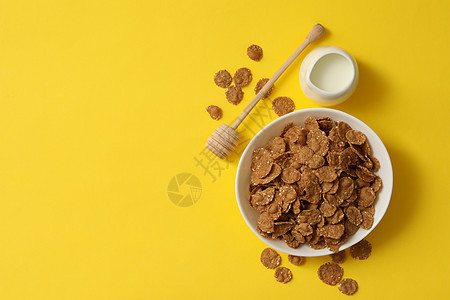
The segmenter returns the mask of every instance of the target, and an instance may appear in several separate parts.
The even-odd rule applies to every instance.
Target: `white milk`
[[[318,88],[328,92],[339,92],[349,87],[354,77],[355,70],[351,62],[345,57],[340,54],[334,53],[329,53],[320,58],[315,64],[310,74],[310,81]]]

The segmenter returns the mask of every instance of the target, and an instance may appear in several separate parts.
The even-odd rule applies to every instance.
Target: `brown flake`
[[[225,94],[228,101],[230,103],[234,105],[237,105],[242,101],[244,93],[243,92],[241,88],[237,86],[229,86],[226,90]]]
[[[271,248],[267,248],[262,251],[260,258],[261,263],[267,268],[270,269],[274,269],[280,265],[281,261],[281,257],[276,251]]]
[[[311,116],[305,119],[305,126],[306,130],[310,131],[315,130],[319,130],[319,128],[320,128],[316,118]]]
[[[325,156],[327,154],[329,145],[328,139],[325,133],[318,129],[316,130],[310,130],[308,134],[307,133],[306,143],[310,149],[314,151],[314,153],[315,153],[321,156]]]
[[[357,130],[348,130],[345,135],[348,142],[352,144],[358,145],[362,145],[366,140],[366,136],[361,132]]]
[[[342,121],[341,121],[339,122],[338,123],[338,134],[341,140],[347,142],[346,133],[350,130],[352,130],[352,128],[346,123]]]
[[[282,116],[295,110],[295,105],[291,98],[287,97],[276,97],[272,102],[272,108],[275,113],[279,116]]]
[[[344,250],[343,250],[336,253],[330,254],[330,256],[333,262],[340,264],[344,263],[346,258],[346,254]]]
[[[371,187],[376,194],[381,188],[382,186],[382,181],[380,177],[378,175],[374,180],[372,184],[371,183]]]
[[[211,105],[206,108],[206,109],[212,119],[216,120],[220,120],[222,116],[222,109],[220,107],[213,105]]]
[[[359,206],[368,207],[372,205],[374,201],[376,196],[375,193],[371,187],[363,187],[363,188],[359,190],[358,205]]]
[[[263,55],[263,51],[261,47],[257,45],[253,44],[247,48],[247,54],[249,58],[255,61],[260,61]]]
[[[329,217],[333,216],[336,211],[336,207],[328,202],[326,201],[324,201],[320,206],[320,210],[323,216],[325,217]]]
[[[235,73],[233,77],[234,82],[236,86],[241,87],[247,86],[251,81],[252,79],[252,74],[249,68],[239,68]]]
[[[223,88],[227,88],[231,83],[232,82],[232,78],[230,74],[227,70],[221,70],[214,74],[214,81],[216,85]]]
[[[328,262],[320,266],[317,273],[320,280],[325,283],[333,286],[340,282],[342,278],[343,274],[343,269],[337,264],[332,262]]]
[[[356,244],[350,247],[350,252],[351,256],[355,259],[364,260],[371,256],[372,246],[369,241],[362,239],[364,240],[362,240]]]
[[[254,90],[256,95],[257,94],[259,93],[259,92],[269,80],[268,78],[261,78],[257,83]],[[274,85],[267,90],[267,91],[262,97],[262,99],[265,99],[269,97],[273,90]]]
[[[338,288],[343,294],[348,295],[352,295],[356,293],[358,289],[358,285],[356,281],[352,279],[348,278],[344,278],[339,284]]]
[[[268,212],[262,212],[258,220],[258,227],[263,231],[267,233],[273,233],[274,231],[274,224],[273,219],[269,214]]]
[[[292,264],[297,265],[297,266],[302,264],[305,260],[305,258],[301,256],[288,255],[288,259]]]
[[[349,221],[355,225],[355,226],[359,226],[362,223],[363,219],[363,218],[359,209],[354,206],[350,206],[346,208],[345,213]]]
[[[275,277],[278,282],[285,283],[289,282],[292,278],[292,274],[290,270],[288,268],[284,267],[278,267],[275,271],[274,277]]]
[[[341,222],[344,217],[344,213],[341,208],[337,208],[335,212],[332,216],[327,218],[328,225],[329,224],[337,224]]]
[[[319,229],[319,233],[326,238],[339,239],[344,233],[345,228],[343,224],[336,224],[334,225],[326,225]]]

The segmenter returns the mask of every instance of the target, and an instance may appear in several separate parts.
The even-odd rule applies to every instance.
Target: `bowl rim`
[[[340,247],[339,251],[345,250],[366,237],[379,223],[383,218],[389,206],[392,195],[393,185],[393,170],[391,160],[388,152],[384,144],[377,134],[366,124],[357,118],[345,112],[339,110],[328,108],[308,108],[304,109],[300,109],[285,115],[274,120],[265,126],[254,136],[246,147],[240,158],[236,173],[235,184],[235,190],[236,200],[241,214],[250,230],[262,241],[268,246],[286,254],[299,255],[298,250],[293,248],[288,247],[288,251],[279,248],[276,244],[271,244],[272,240],[263,237],[250,225],[250,221],[245,213],[241,203],[246,203],[249,199],[240,200],[239,192],[241,183],[239,181],[244,158],[248,155],[253,143],[259,139],[268,129],[278,123],[282,123],[286,119],[296,114],[310,113],[311,115],[329,112],[331,112],[342,115],[360,124],[376,139],[381,151],[386,155],[387,161],[385,162],[386,172],[390,173],[385,176],[391,179],[388,187],[390,187],[386,192],[386,200],[385,209],[381,213],[379,219],[375,220],[371,228],[362,232],[361,236],[358,240],[351,244],[347,245],[348,241]],[[303,256],[312,257],[329,255],[333,253],[329,249],[325,248],[319,250],[315,250],[314,254],[300,254]],[[387,188],[383,183],[383,189]]]

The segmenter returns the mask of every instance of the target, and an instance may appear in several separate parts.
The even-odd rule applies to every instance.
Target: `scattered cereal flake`
[[[344,278],[339,284],[338,288],[343,294],[348,295],[352,295],[356,293],[358,289],[358,285],[356,281],[352,279],[348,278]]]
[[[340,264],[344,263],[346,258],[346,255],[345,250],[343,250],[336,253],[330,254],[330,256],[333,262]]]
[[[261,47],[255,44],[253,44],[247,48],[247,54],[249,58],[255,61],[259,61],[261,60],[263,55],[263,51]]]
[[[308,134],[307,133],[306,143],[310,149],[311,149],[317,154],[321,156],[325,156],[327,154],[329,145],[328,139],[325,133],[326,132],[324,132],[318,129],[314,129],[316,130],[310,130]]]
[[[355,259],[364,260],[371,256],[372,246],[369,241],[362,239],[364,240],[362,240],[356,244],[350,247],[350,252],[351,256]]]
[[[252,79],[252,74],[249,68],[239,68],[235,73],[233,77],[234,82],[236,86],[241,87],[247,86],[251,81]]]
[[[212,119],[216,120],[220,120],[222,116],[222,109],[220,107],[213,105],[211,105],[206,108],[206,109]]]
[[[371,187],[364,187],[359,190],[358,205],[358,206],[367,207],[371,206],[373,203],[376,197],[375,193]]]
[[[289,168],[283,169],[281,176],[282,180],[285,182],[289,184],[293,183],[299,180],[301,175],[299,171],[296,169],[291,167]]]
[[[232,82],[232,78],[230,74],[227,70],[223,69],[225,70],[221,70],[214,74],[214,81],[216,85],[223,88],[227,88],[231,83]]]
[[[301,256],[288,255],[288,259],[292,264],[297,265],[297,266],[302,264],[305,260],[305,258]]]
[[[260,259],[261,263],[267,268],[270,269],[274,269],[280,265],[281,261],[281,257],[276,251],[271,248],[267,248],[262,251]]]
[[[285,283],[289,282],[292,278],[292,275],[291,270],[285,267],[278,267],[275,271],[274,277],[275,277],[278,282]]]
[[[275,113],[279,116],[282,116],[295,110],[295,105],[291,98],[287,97],[276,97],[272,102],[272,108]]]
[[[241,88],[237,86],[229,86],[226,90],[226,97],[229,103],[234,104],[232,105],[237,105],[242,101],[244,93],[243,92]]]
[[[320,266],[317,272],[320,280],[325,283],[333,286],[340,282],[342,278],[343,274],[343,269],[337,264],[332,262],[328,262]]]
[[[350,130],[346,132],[345,136],[349,143],[357,145],[361,145],[366,141],[366,137],[361,131],[355,130]]]
[[[358,226],[362,223],[363,219],[362,215],[359,209],[354,206],[350,206],[346,208],[345,213],[347,217],[348,220],[356,226]]]
[[[256,95],[257,94],[259,93],[259,92],[269,80],[268,78],[261,78],[257,83],[254,90]],[[272,85],[262,97],[262,99],[265,99],[269,97],[273,90],[273,86]]]

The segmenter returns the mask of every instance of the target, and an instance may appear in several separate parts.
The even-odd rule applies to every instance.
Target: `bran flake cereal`
[[[206,109],[208,113],[209,113],[211,118],[215,120],[220,120],[222,116],[222,109],[220,107],[213,105],[211,105],[206,108]]]
[[[370,146],[364,133],[354,130],[344,122],[335,122],[328,118],[308,117],[304,126],[290,123],[283,128],[281,135],[273,138],[262,148],[253,151],[251,165],[250,205],[260,213],[257,230],[265,238],[284,240],[289,247],[296,248],[308,243],[312,249],[321,249],[325,247],[336,253],[339,249],[359,228],[370,229],[373,225],[374,219],[376,195],[382,186],[381,178],[372,171],[379,168],[379,163],[370,153]]]
[[[356,281],[352,279],[348,278],[344,278],[339,284],[338,288],[343,294],[348,295],[352,295],[356,293],[358,289],[358,285]]]
[[[369,241],[362,239],[364,240],[362,240],[356,244],[350,247],[350,252],[351,256],[355,259],[364,260],[371,256],[372,246]]]
[[[305,258],[300,256],[288,255],[288,260],[293,264],[298,266],[299,265],[303,264],[303,263],[305,260]]]
[[[258,94],[264,86],[269,80],[268,78],[261,78],[257,83],[254,89],[256,95],[257,94]],[[267,90],[267,91],[261,98],[261,99],[265,99],[269,97],[273,90],[274,85]]]
[[[253,44],[247,48],[247,54],[249,57],[251,59],[255,61],[259,61],[261,60],[263,55],[263,51],[261,47],[257,45]]]
[[[227,70],[221,70],[214,74],[214,81],[216,85],[223,88],[227,88],[231,83],[232,82],[232,78],[230,74]]]
[[[233,77],[234,82],[236,86],[241,87],[247,86],[251,81],[252,79],[252,74],[249,68],[239,68],[235,73]]]
[[[344,250],[343,250],[336,253],[331,254],[330,256],[333,262],[340,264],[344,263],[346,258],[346,254]]]
[[[227,88],[225,93],[227,98],[228,102],[234,105],[237,105],[242,101],[244,93],[243,92],[241,88],[237,86],[231,86]]]
[[[286,283],[292,280],[292,275],[291,270],[285,267],[278,267],[275,271],[274,276],[278,282],[285,283]]]
[[[294,111],[295,109],[295,105],[291,98],[287,97],[276,97],[272,102],[272,108],[275,113],[279,116],[282,116],[289,113]]]
[[[274,250],[270,248],[267,248],[262,251],[260,259],[261,263],[267,268],[270,269],[274,269],[280,265],[281,261],[281,256]]]
[[[320,266],[317,273],[320,280],[325,283],[333,286],[340,282],[342,278],[343,274],[343,269],[337,264],[332,262],[328,262]]]

